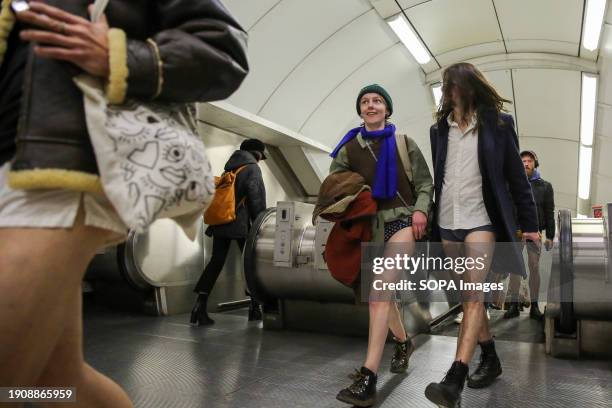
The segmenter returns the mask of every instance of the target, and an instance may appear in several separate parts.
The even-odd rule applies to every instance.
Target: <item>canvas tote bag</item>
[[[197,220],[212,199],[215,189],[211,166],[195,122],[195,106],[188,104],[155,102],[130,100],[121,105],[112,105],[107,102],[102,80],[87,74],[83,74],[75,78],[75,82],[83,92],[87,126],[97,162],[104,192],[125,224],[137,232],[144,232],[153,221],[159,218],[180,218],[183,222],[190,214]],[[103,13],[109,0],[96,0],[91,18],[95,22]]]

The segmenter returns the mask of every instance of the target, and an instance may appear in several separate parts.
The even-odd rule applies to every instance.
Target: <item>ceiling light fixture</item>
[[[591,173],[592,151],[592,147],[580,146],[579,171],[579,179],[578,192],[579,198],[584,200],[588,200],[590,193]]]
[[[595,122],[597,95],[597,78],[598,77],[584,73],[582,75],[581,104],[581,112],[580,139],[581,143],[586,146],[592,146],[593,141]]]
[[[587,0],[586,9],[585,22],[582,41],[585,48],[590,51],[596,50],[598,46],[606,4],[606,0]]]
[[[427,63],[431,60],[431,56],[417,35],[412,27],[402,13],[400,13],[386,21],[393,30],[401,41],[408,49],[418,63],[422,65]]]

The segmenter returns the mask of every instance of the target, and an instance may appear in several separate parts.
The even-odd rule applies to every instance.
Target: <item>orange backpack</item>
[[[205,223],[209,225],[220,225],[230,223],[236,219],[236,210],[237,206],[235,200],[235,183],[239,172],[247,166],[245,165],[233,171],[224,172],[221,176],[215,176],[215,193],[212,202],[205,212],[204,217]],[[240,201],[238,205],[244,203],[246,197]]]

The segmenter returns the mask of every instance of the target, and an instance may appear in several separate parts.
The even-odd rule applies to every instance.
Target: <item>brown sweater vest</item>
[[[363,176],[369,186],[373,189],[377,164],[375,160],[367,147],[362,148],[358,141],[355,137],[345,145],[347,152],[348,159],[351,170]],[[398,189],[399,193],[409,206],[414,205],[415,201],[413,189],[409,181],[398,154],[396,151],[397,179]],[[378,210],[384,210],[406,206],[396,195],[393,199],[376,199]],[[377,158],[379,157],[380,143],[376,142],[370,145]]]

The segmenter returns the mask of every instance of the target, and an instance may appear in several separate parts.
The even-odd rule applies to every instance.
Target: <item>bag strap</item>
[[[376,163],[378,160],[376,156],[369,143],[366,140],[366,145],[372,156]],[[410,207],[401,195],[398,190],[396,193],[397,196],[407,209],[408,208]]]
[[[396,143],[399,156],[410,184],[413,184],[413,175],[411,162],[409,156],[409,148],[408,144],[407,135],[402,135],[396,134]]]
[[[232,172],[235,176],[241,171],[245,168],[246,168],[248,164],[246,164],[233,171]]]
[[[93,10],[91,14],[91,21],[94,22],[98,21],[99,18],[103,15],[106,8],[108,4],[109,0],[95,0]]]
[[[242,198],[238,203],[236,206],[236,210],[237,209],[241,206],[239,205],[245,205],[246,200],[247,196],[246,195],[242,197]],[[233,171],[232,172],[234,175],[236,177],[240,171],[241,171],[249,165],[247,164],[244,165]]]

